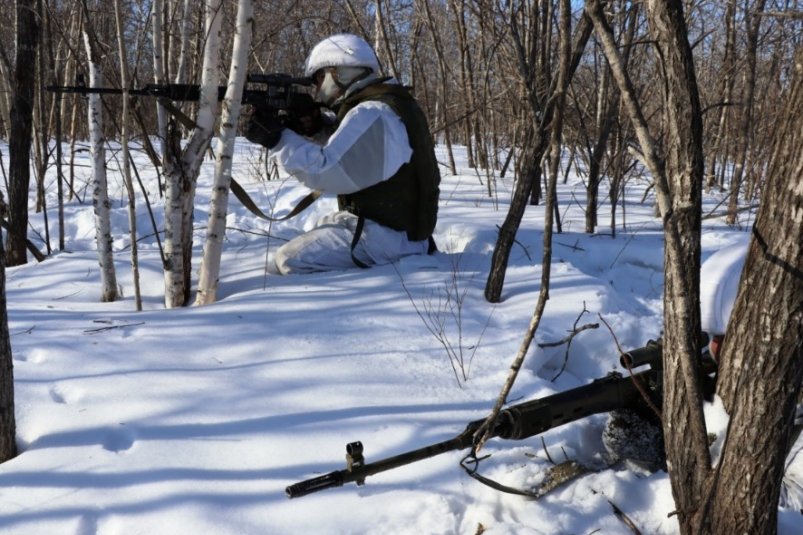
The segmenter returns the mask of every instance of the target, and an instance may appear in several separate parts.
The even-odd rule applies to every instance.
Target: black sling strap
[[[350,247],[351,257],[355,265],[361,268],[365,269],[370,267],[370,266],[361,261],[356,257],[355,253],[355,249],[360,239],[363,229],[365,221],[365,217],[361,215],[358,215],[358,219]]]
[[[307,195],[286,215],[279,217],[271,217],[265,214],[254,202],[238,182],[232,177],[230,187],[232,192],[243,205],[253,214],[263,219],[276,222],[286,220],[296,216],[311,205],[322,194],[317,191],[313,191]]]

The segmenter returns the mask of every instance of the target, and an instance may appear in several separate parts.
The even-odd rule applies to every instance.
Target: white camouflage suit
[[[312,142],[289,129],[284,129],[278,144],[269,151],[281,167],[309,188],[325,193],[338,195],[354,193],[391,178],[402,165],[410,161],[412,152],[406,129],[399,116],[386,104],[368,100],[357,105],[346,114],[337,129],[323,146]],[[356,215],[342,210],[322,217],[314,229],[293,239],[278,249],[275,256],[276,268],[283,274],[354,268],[351,245],[358,219]],[[367,266],[386,264],[408,255],[428,253],[428,241],[409,241],[405,231],[397,231],[366,219],[360,238],[353,251],[354,257]],[[376,80],[375,75],[350,86],[343,99]]]

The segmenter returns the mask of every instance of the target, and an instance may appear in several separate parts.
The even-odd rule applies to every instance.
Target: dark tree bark
[[[534,179],[540,178],[540,172],[534,168],[539,165],[549,145],[549,134],[548,129],[551,125],[556,99],[552,97],[559,88],[553,87],[548,92],[548,97],[540,99],[532,83],[532,70],[536,67],[528,61],[529,53],[521,46],[524,41],[518,38],[520,76],[530,89],[529,100],[534,116],[542,118],[534,126],[532,148],[528,153],[528,172],[517,181],[511,201],[511,205],[504,222],[501,227],[492,257],[492,262],[484,293],[486,300],[493,303],[500,302],[509,256],[529,198],[534,186]],[[568,82],[571,79],[578,65],[583,51],[593,29],[590,19],[584,15],[577,24],[573,41],[571,60],[566,74]],[[519,30],[511,23],[511,29],[514,34]]]
[[[747,27],[746,62],[744,87],[742,92],[741,117],[739,129],[737,133],[738,145],[738,151],[735,157],[734,171],[731,180],[728,208],[727,223],[731,225],[736,223],[739,196],[745,173],[745,167],[747,166],[748,154],[752,144],[753,134],[753,116],[756,81],[756,68],[759,31],[762,20],[762,14],[767,0],[756,0],[755,4],[745,11],[745,23]]]
[[[16,0],[16,52],[14,77],[12,81],[14,94],[11,112],[11,133],[9,142],[10,162],[10,170],[8,217],[9,229],[7,240],[6,263],[10,266],[25,264],[27,260],[28,201],[30,180],[30,163],[35,76],[36,53],[39,28],[35,7],[35,0]]]
[[[748,533],[775,534],[777,529],[777,507],[796,403],[803,378],[803,184],[800,178],[803,174],[803,51],[798,56],[794,81],[783,112],[781,125],[775,132],[772,155],[739,291],[723,348],[718,391],[731,417],[728,435],[710,496],[709,511],[700,515],[708,522],[705,533]]]
[[[647,11],[651,36],[662,66],[663,120],[666,130],[664,147],[660,151],[648,129],[646,121],[599,0],[587,0],[586,9],[592,19],[640,143],[645,161],[654,178],[665,238],[664,339],[664,398],[662,415],[668,466],[679,521],[682,533],[691,533],[703,495],[706,479],[710,471],[710,457],[702,408],[699,362],[700,346],[700,317],[699,292],[701,201],[703,170],[702,139],[702,117],[692,56],[685,25],[682,0],[648,0]]]
[[[5,257],[1,239],[0,242],[0,464],[16,456],[17,450],[15,438],[16,432],[14,400],[13,364],[8,324],[5,285]]]
[[[666,180],[670,202],[668,209],[662,209],[666,241],[665,256],[664,323],[664,384],[663,423],[667,458],[672,486],[682,532],[688,533],[695,517],[691,513],[700,502],[710,463],[700,389],[699,368],[700,332],[699,279],[701,240],[702,187],[704,171],[702,115],[691,48],[689,43],[681,0],[649,0],[648,7],[649,28],[664,66],[664,120],[667,129],[665,147]]]

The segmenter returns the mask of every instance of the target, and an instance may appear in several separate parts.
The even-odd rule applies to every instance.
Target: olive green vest
[[[352,194],[338,196],[339,208],[394,229],[406,232],[409,240],[416,241],[429,239],[434,231],[437,219],[440,176],[431,135],[423,112],[408,90],[401,85],[378,83],[369,86],[348,97],[337,110],[338,124],[350,109],[364,101],[379,101],[389,105],[401,119],[405,127],[412,150],[411,160],[400,167],[394,175],[385,181]]]

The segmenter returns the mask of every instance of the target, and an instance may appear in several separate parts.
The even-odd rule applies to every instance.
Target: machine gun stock
[[[650,402],[660,404],[662,385],[662,345],[660,341],[650,341],[646,346],[627,353],[620,358],[622,365],[631,370],[647,365],[647,369],[626,377],[614,372],[587,385],[538,399],[514,405],[501,411],[492,432],[492,437],[510,440],[523,440],[551,429],[592,415],[625,408],[642,409],[648,405],[645,395],[651,398]],[[473,445],[476,432],[485,421],[478,420],[468,424],[463,432],[451,439],[371,463],[365,463],[362,442],[352,442],[346,446],[347,468],[289,485],[286,489],[286,495],[290,498],[296,498],[329,488],[338,487],[351,482],[362,485],[367,477],[405,465],[451,451],[467,449]],[[712,373],[715,368],[714,362],[708,358],[703,360],[702,373]]]

